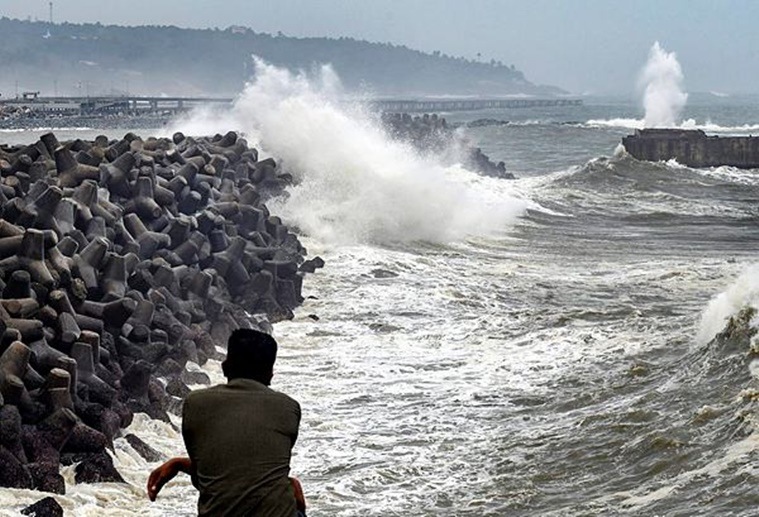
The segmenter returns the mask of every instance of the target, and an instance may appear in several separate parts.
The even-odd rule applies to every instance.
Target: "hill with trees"
[[[0,61],[4,69],[0,77],[0,93],[7,98],[24,91],[39,91],[44,95],[97,95],[144,94],[233,96],[253,74],[252,55],[256,55],[270,63],[293,70],[310,70],[321,64],[330,63],[348,91],[367,91],[381,96],[470,95],[492,96],[520,94],[550,95],[563,93],[559,88],[533,85],[514,66],[495,61],[485,62],[449,56],[438,52],[426,53],[387,43],[374,43],[347,38],[299,38],[255,32],[245,27],[230,27],[226,29],[184,29],[171,26],[109,26],[98,24],[55,24],[0,18]]]

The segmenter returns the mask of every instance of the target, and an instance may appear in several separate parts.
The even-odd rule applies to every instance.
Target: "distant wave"
[[[744,133],[759,132],[759,124],[746,124],[738,126],[724,126],[707,121],[703,123],[699,123],[692,119],[688,119],[674,127],[678,129],[699,129],[709,133]],[[643,129],[645,126],[643,119],[621,118],[615,118],[613,119],[592,119],[587,121],[583,126],[592,127],[615,127],[631,129]]]
[[[642,129],[644,126],[644,119],[616,118],[613,119],[592,119],[581,125],[592,127],[616,127],[634,129]]]
[[[548,125],[553,124],[553,122],[544,120],[534,119],[527,119],[529,120],[517,121],[509,121],[507,125],[512,126],[527,126],[544,125]]]

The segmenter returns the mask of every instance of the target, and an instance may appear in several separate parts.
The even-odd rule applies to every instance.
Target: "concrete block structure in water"
[[[623,138],[623,145],[629,154],[640,160],[655,161],[663,161],[674,159],[680,164],[697,168],[722,166],[726,165],[741,168],[759,168],[759,137],[749,136],[709,136],[700,130],[662,129],[637,129],[635,134]]]

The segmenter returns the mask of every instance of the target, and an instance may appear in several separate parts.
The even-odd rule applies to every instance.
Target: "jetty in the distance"
[[[118,113],[131,114],[162,113],[166,114],[182,112],[201,105],[230,105],[234,98],[220,97],[139,96],[134,95],[114,96],[85,96],[79,97],[41,96],[36,92],[25,92],[22,96],[11,98],[0,98],[0,109],[27,109],[39,114],[49,114],[61,116],[106,115]],[[474,111],[488,109],[506,109],[566,106],[582,106],[582,99],[560,98],[447,98],[443,99],[427,98],[382,98],[368,101],[368,105],[379,112],[399,112],[420,113],[462,111]]]
[[[105,115],[117,113],[133,114],[146,113],[172,113],[181,112],[202,105],[228,105],[232,103],[233,98],[211,97],[149,96],[40,96],[35,92],[25,92],[22,96],[13,98],[0,99],[0,111],[4,108],[17,109],[22,108],[32,110],[36,113],[44,113],[58,115]]]
[[[637,129],[634,134],[623,138],[622,143],[628,153],[639,160],[654,161],[665,161],[674,159],[680,164],[697,168],[724,166],[731,166],[739,168],[759,168],[759,137],[751,136],[716,136],[708,135],[701,130],[665,129]]]
[[[387,112],[404,112],[423,113],[461,111],[474,111],[488,109],[506,109],[552,107],[563,106],[580,106],[584,103],[581,99],[561,98],[485,98],[479,99],[447,98],[445,99],[381,99],[369,103],[378,111]]]

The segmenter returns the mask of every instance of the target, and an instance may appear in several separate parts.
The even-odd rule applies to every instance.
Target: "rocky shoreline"
[[[177,132],[172,138],[141,138],[131,132],[121,139],[59,142],[53,132],[26,146],[0,146],[0,434],[0,486],[65,493],[65,484],[59,470],[61,464],[75,464],[75,482],[122,481],[107,451],[138,411],[170,423],[169,413],[177,414],[190,385],[209,383],[208,376],[186,365],[221,357],[218,348],[235,328],[258,328],[270,332],[272,322],[292,317],[292,309],[302,302],[301,289],[304,275],[324,265],[322,259],[305,260],[306,251],[296,236],[264,205],[270,197],[281,195],[292,180],[271,158],[259,159],[258,152],[234,132],[207,138],[191,138]],[[150,447],[132,436],[129,442],[144,458],[151,455]]]
[[[435,114],[426,114],[419,116],[412,116],[407,113],[387,113],[382,115],[382,123],[393,138],[411,143],[416,149],[426,153],[444,153],[451,148],[459,148],[463,150],[463,165],[468,169],[483,175],[504,179],[515,179],[514,175],[506,170],[504,162],[495,163],[477,147],[456,132],[456,127],[447,123],[446,119]]]

